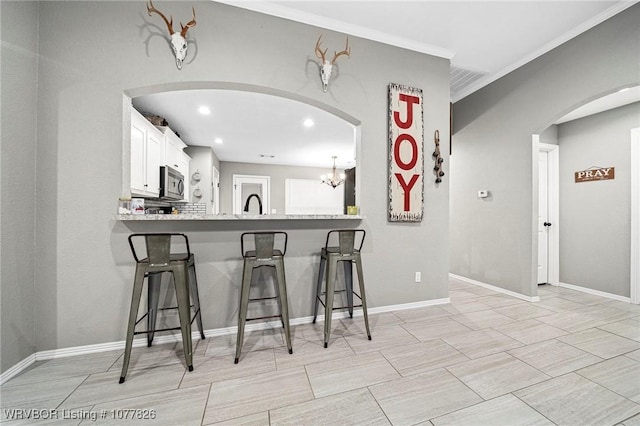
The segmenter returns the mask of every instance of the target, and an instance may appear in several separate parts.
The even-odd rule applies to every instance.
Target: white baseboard
[[[37,352],[29,356],[0,375],[0,386],[23,371],[35,362],[45,360],[117,350],[124,350],[125,340],[115,342],[58,349]],[[368,309],[369,316],[381,313],[417,308],[450,303],[450,298],[438,299],[372,308]],[[245,325],[245,331],[255,331],[281,327],[280,321],[271,321],[249,324]],[[205,337],[219,336],[237,333],[237,326],[205,330]],[[154,337],[154,344],[173,343],[182,341],[180,333]],[[313,316],[290,319],[290,325],[300,325],[312,323]],[[133,347],[147,346],[147,338],[139,338],[133,340]],[[348,317],[348,312],[334,312],[331,319],[340,319]],[[355,308],[354,317],[363,315],[362,309]],[[195,340],[200,338],[199,331],[194,331],[191,337]],[[324,315],[318,315],[317,319],[318,323],[324,321]]]
[[[588,288],[566,283],[562,282],[558,282],[558,286],[582,292],[607,298],[619,301],[631,303],[630,297],[626,297],[617,295]]]
[[[539,302],[540,300],[539,296],[528,296],[485,283],[465,277],[450,273],[449,272],[449,277],[454,279],[485,288],[504,294],[520,299],[531,302]]]
[[[5,382],[14,377],[20,373],[34,363],[36,359],[36,355],[32,354],[17,364],[13,366],[4,372],[0,376],[0,385],[4,384]]]

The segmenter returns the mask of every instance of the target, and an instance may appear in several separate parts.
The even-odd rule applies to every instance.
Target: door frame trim
[[[242,207],[242,201],[237,187],[243,183],[254,183],[263,185],[265,192],[261,198],[263,210],[262,208],[263,215],[270,214],[270,185],[271,181],[270,176],[255,175],[233,174],[232,177],[232,192],[233,214],[243,214]]]
[[[640,127],[630,129],[630,151],[631,165],[630,169],[631,179],[631,221],[630,274],[630,301],[634,304],[640,304],[640,207]]]
[[[534,217],[536,233],[536,241],[537,243],[538,213],[538,203],[539,189],[538,184],[539,180],[538,157],[540,151],[548,153],[548,199],[549,221],[553,225],[549,227],[548,268],[548,284],[558,286],[560,282],[559,275],[559,265],[560,261],[559,250],[560,229],[559,198],[559,146],[539,142],[539,134],[533,134],[533,142],[537,149],[535,149],[536,156],[534,165],[535,171],[533,174],[535,193],[535,208]],[[537,271],[537,244],[536,246],[535,256],[536,256],[535,268]],[[537,289],[537,273],[535,283]]]

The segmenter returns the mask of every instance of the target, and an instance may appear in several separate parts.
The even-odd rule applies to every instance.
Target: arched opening
[[[123,194],[130,188],[131,157],[127,158],[130,141],[126,134],[130,124],[127,119],[133,109],[156,117],[178,134],[187,147],[185,151],[199,157],[194,170],[190,170],[186,185],[193,184],[189,189],[189,202],[196,194],[200,200],[213,204],[218,186],[210,187],[212,180],[209,176],[219,174],[219,208],[208,209],[207,213],[232,213],[231,174],[276,176],[271,181],[277,191],[268,191],[275,203],[264,203],[273,206],[263,214],[286,214],[285,206],[291,195],[289,188],[297,188],[301,185],[286,185],[286,181],[295,179],[320,182],[320,176],[331,172],[333,157],[337,157],[338,171],[350,170],[351,180],[336,189],[317,186],[319,191],[330,189],[334,192],[344,192],[344,207],[358,204],[359,177],[356,172],[360,147],[360,120],[327,104],[293,93],[261,86],[222,82],[180,82],[127,90],[124,95]],[[202,164],[199,158],[212,152],[212,166]],[[207,107],[203,113],[198,112],[199,107]],[[195,173],[200,179],[191,179]]]
[[[640,110],[640,87],[610,91],[595,99],[591,98],[582,105],[558,118],[539,135],[541,145],[546,144],[561,153],[556,170],[550,170],[549,183],[556,196],[555,200],[549,199],[550,205],[558,211],[550,226],[542,232],[556,236],[555,245],[549,245],[549,253],[557,252],[556,258],[538,259],[538,267],[547,260],[557,271],[556,278],[549,283],[619,300],[638,303],[637,296],[640,292],[637,275],[639,259],[635,251],[640,244],[640,237],[631,231],[638,228],[638,213],[633,214],[634,197],[638,197],[632,176],[637,176],[640,160],[634,159],[634,134],[631,130],[638,127],[637,117]],[[535,168],[539,161],[534,161],[534,178],[542,182],[542,168]],[[534,156],[544,156],[544,148],[534,147]],[[595,176],[592,180],[579,178],[580,173]],[[538,239],[538,254],[546,252],[540,249],[544,239]],[[557,181],[552,185],[553,175]],[[545,204],[541,201],[536,208]]]

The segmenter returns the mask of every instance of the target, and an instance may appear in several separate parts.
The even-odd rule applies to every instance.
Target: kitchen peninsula
[[[360,215],[328,214],[271,214],[267,215],[247,214],[225,214],[211,215],[180,213],[182,214],[144,214],[136,215],[132,214],[116,215],[116,219],[120,221],[237,221],[246,221],[265,220],[269,221],[276,220],[361,220],[365,218]]]

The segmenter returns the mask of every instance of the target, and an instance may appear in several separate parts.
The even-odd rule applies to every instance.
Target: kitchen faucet
[[[249,210],[249,206],[250,200],[254,197],[256,197],[258,201],[259,205],[259,214],[262,215],[262,204],[261,199],[259,195],[255,193],[254,193],[250,195],[249,195],[246,201],[244,208],[244,212],[248,212]]]

